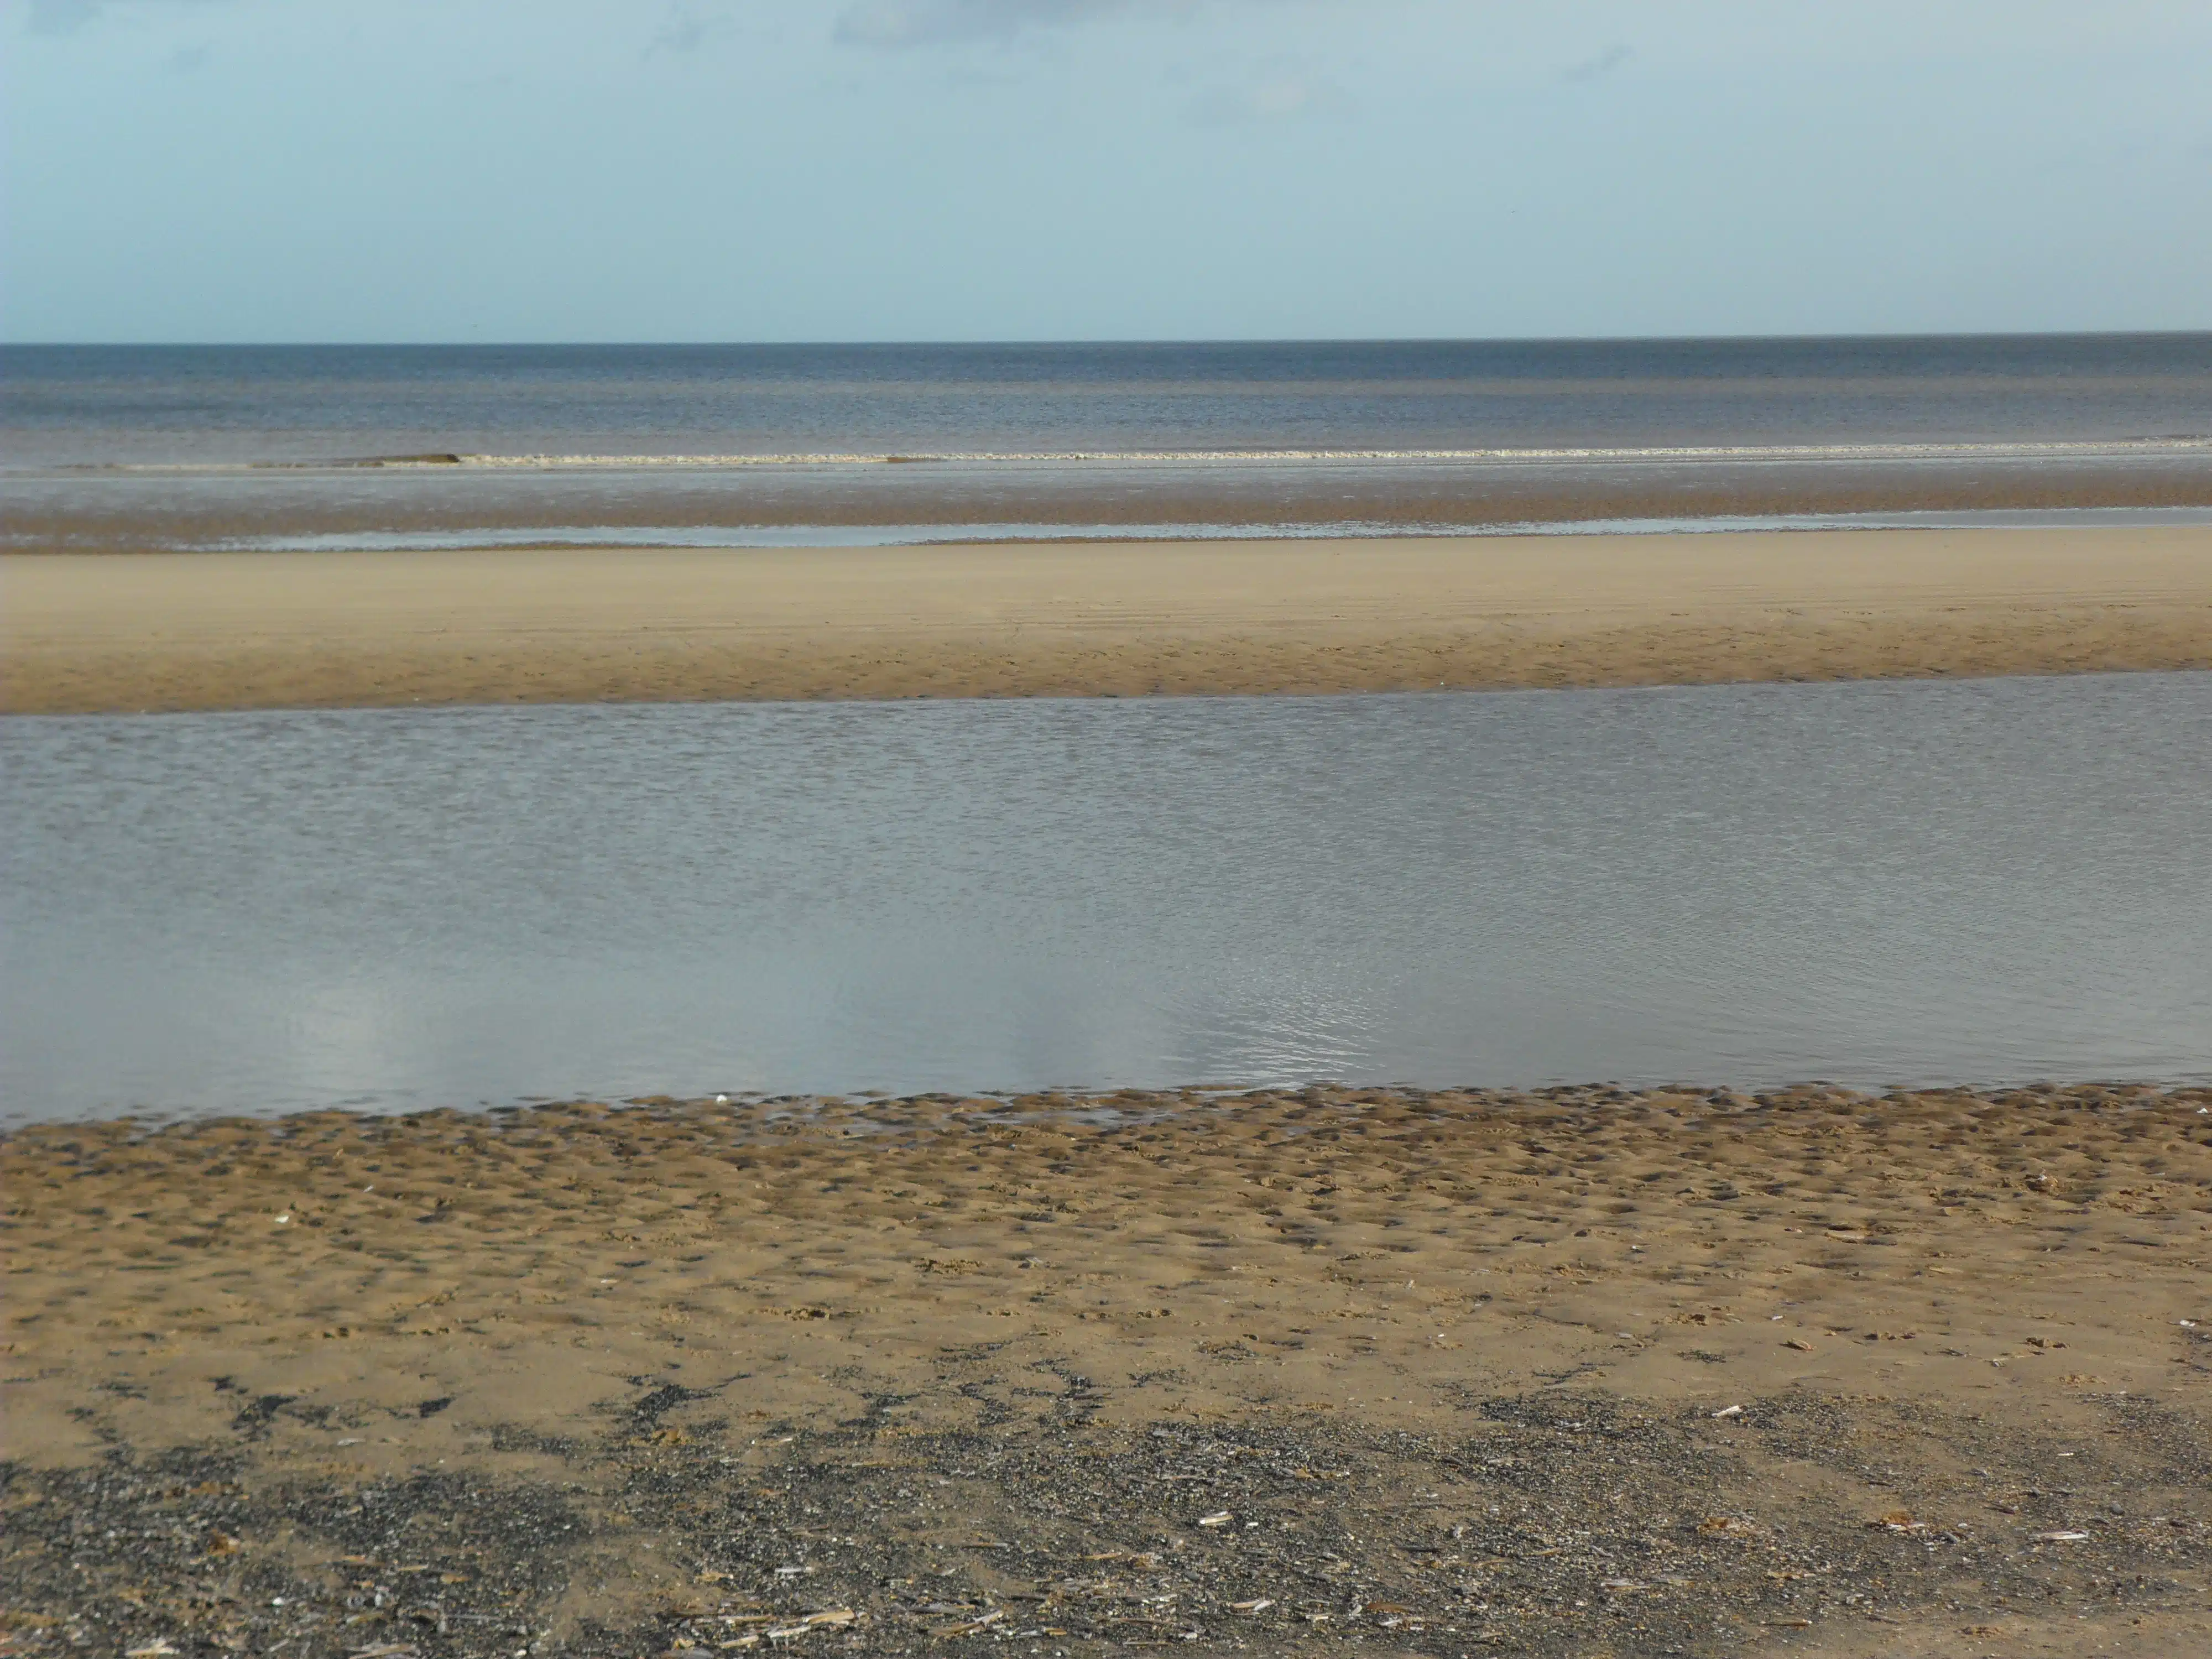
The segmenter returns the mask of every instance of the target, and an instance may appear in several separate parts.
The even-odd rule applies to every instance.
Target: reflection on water
[[[2063,679],[1321,698],[367,711],[0,721],[1,1087],[8,1117],[357,1104],[390,1108],[596,1093],[1018,1087],[1338,1078],[1425,1082],[1900,1080],[2206,1075],[2212,1054],[2212,674]]]
[[[1054,541],[1353,538],[1403,535],[1442,536],[1735,533],[1790,530],[2172,528],[2212,526],[2212,506],[1756,515],[1575,520],[1547,522],[1424,523],[1349,521],[1268,524],[1151,523],[816,524],[744,526],[562,526],[524,529],[375,530],[247,538],[227,545],[241,551],[417,551],[490,547],[832,548]]]

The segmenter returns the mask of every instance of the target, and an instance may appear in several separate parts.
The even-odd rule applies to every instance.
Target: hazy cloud
[[[1297,74],[1286,74],[1260,80],[1241,87],[1217,88],[1200,96],[1189,107],[1190,117],[1201,125],[1222,125],[1344,115],[1352,109],[1352,99],[1336,83]]]
[[[128,5],[147,3],[149,0],[30,0],[27,27],[31,33],[43,34],[65,34],[76,33],[110,12]],[[162,0],[162,3],[177,3],[180,0]]]
[[[73,33],[92,21],[101,9],[98,0],[31,0],[27,27],[34,33],[55,34]]]
[[[666,20],[648,48],[648,55],[664,52],[681,56],[694,54],[705,43],[711,31],[710,21],[689,7],[678,5],[671,8]]]
[[[1562,72],[1562,78],[1571,82],[1584,82],[1596,79],[1611,73],[1632,60],[1636,55],[1632,48],[1620,44],[1614,44],[1595,56],[1570,66]]]
[[[1012,36],[1030,27],[1068,24],[1128,9],[1129,0],[853,0],[838,16],[834,35],[838,43],[883,48],[897,48]]]

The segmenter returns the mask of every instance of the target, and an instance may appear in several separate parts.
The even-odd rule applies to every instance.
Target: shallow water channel
[[[2212,1075],[2212,673],[2004,680],[1340,697],[350,711],[0,720],[0,1113],[6,1120],[353,1105],[380,1109],[653,1092],[975,1090],[1337,1079],[1447,1084],[2006,1080]]]

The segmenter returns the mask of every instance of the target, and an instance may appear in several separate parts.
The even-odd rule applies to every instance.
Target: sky
[[[13,341],[782,341],[1443,337],[2212,328],[2212,6],[2203,0],[0,0],[0,338]]]

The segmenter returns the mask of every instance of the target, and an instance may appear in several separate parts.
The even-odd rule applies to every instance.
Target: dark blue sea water
[[[574,533],[790,526],[1195,526],[1430,530],[1558,520],[1811,512],[2144,507],[2212,504],[2212,334],[1892,338],[909,346],[0,348],[0,503],[9,544],[353,544],[380,534],[443,536],[520,528]]]
[[[2212,334],[1887,338],[1020,345],[0,348],[0,435],[10,467],[125,463],[313,461],[430,453],[619,456],[1124,453],[1321,448],[1371,450],[2105,441],[2212,435]]]

